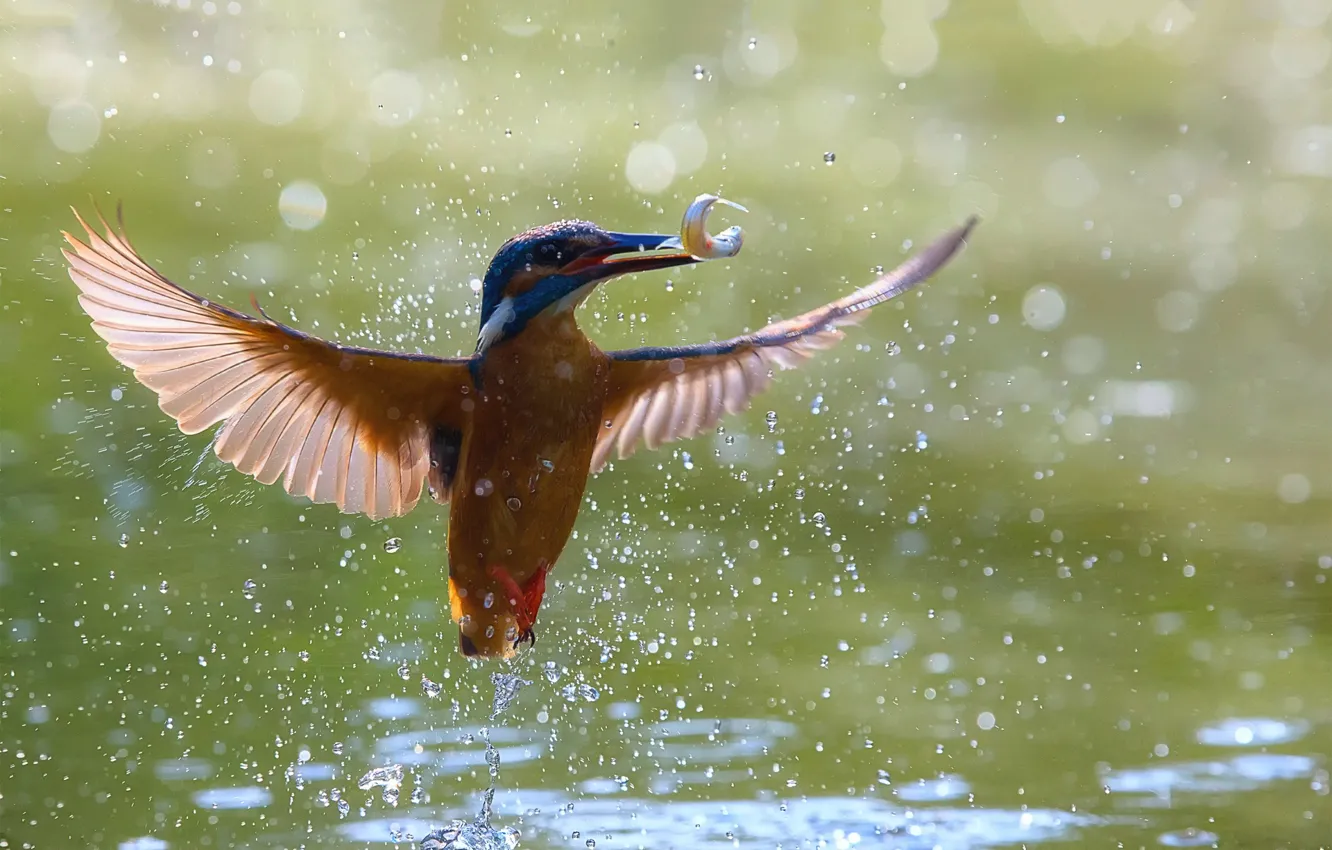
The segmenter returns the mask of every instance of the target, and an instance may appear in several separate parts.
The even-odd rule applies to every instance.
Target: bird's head
[[[519,333],[534,318],[548,310],[570,310],[578,306],[601,281],[623,274],[667,268],[698,262],[696,258],[679,249],[660,251],[664,243],[679,245],[678,237],[654,234],[632,234],[607,231],[587,221],[563,221],[528,230],[507,241],[496,253],[483,280],[483,294],[477,350],[481,354],[492,346]]]

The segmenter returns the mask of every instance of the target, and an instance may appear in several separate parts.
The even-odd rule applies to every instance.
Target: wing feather
[[[977,220],[973,217],[872,283],[844,297],[795,318],[771,324],[754,333],[719,342],[680,347],[648,348],[608,352],[611,359],[610,386],[602,414],[607,427],[602,430],[593,456],[592,471],[600,470],[612,455],[625,459],[641,445],[653,450],[664,442],[693,437],[716,426],[724,415],[746,411],[754,396],[770,386],[775,370],[796,368],[819,352],[833,347],[845,336],[843,328],[861,321],[869,309],[917,286],[946,264],[963,246]]]
[[[218,457],[266,484],[282,479],[287,492],[378,518],[407,513],[419,500],[428,464],[427,429],[442,426],[461,431],[469,425],[462,401],[472,390],[466,359],[397,354],[331,344],[267,319],[248,316],[187,291],[161,275],[137,254],[126,237],[99,216],[99,230],[76,213],[84,238],[65,234],[70,277],[80,290],[79,302],[112,355],[158,396],[160,406],[187,433],[194,434],[224,422],[214,447]]]

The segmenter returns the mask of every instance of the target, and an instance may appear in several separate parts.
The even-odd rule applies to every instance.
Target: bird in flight
[[[560,221],[523,232],[501,245],[484,276],[476,353],[452,358],[374,350],[324,341],[273,320],[254,303],[258,316],[247,315],[178,287],[140,257],[120,226],[93,228],[75,211],[85,236],[65,235],[70,276],[80,291],[79,302],[112,356],[157,394],[161,408],[189,435],[223,422],[213,447],[219,458],[267,485],[279,481],[288,493],[378,519],[406,514],[416,506],[424,488],[436,502],[448,505],[448,592],[462,654],[471,657],[512,657],[524,642],[535,643],[534,625],[548,576],[570,537],[589,476],[611,459],[711,430],[725,414],[742,412],[780,369],[792,368],[836,342],[872,308],[922,283],[955,255],[977,221],[973,218],[868,285],[810,312],[731,339],[678,346],[603,351],[579,329],[576,309],[601,282],[620,276],[701,262],[677,236],[609,232],[586,221]]]

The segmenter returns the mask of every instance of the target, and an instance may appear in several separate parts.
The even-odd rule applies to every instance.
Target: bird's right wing
[[[607,426],[601,431],[592,461],[592,471],[599,471],[613,454],[622,459],[632,454],[641,443],[651,450],[666,442],[691,437],[716,426],[724,414],[746,410],[755,395],[768,387],[775,368],[793,368],[843,338],[843,327],[860,321],[868,310],[922,283],[956,254],[977,222],[973,217],[888,273],[843,298],[789,320],[775,322],[754,333],[724,341],[677,347],[645,348],[607,352],[611,359],[610,386],[602,415]]]
[[[135,252],[122,232],[116,233],[102,220],[104,237],[80,218],[87,243],[65,233],[70,276],[81,292],[79,301],[113,356],[158,395],[161,408],[189,435],[225,421],[214,447],[218,457],[266,484],[282,479],[286,491],[320,502],[335,502],[342,511],[378,518],[404,514],[416,505],[427,476],[438,501],[447,501],[449,472],[432,468],[432,450],[438,451],[441,435],[461,435],[467,424],[471,385],[466,359],[445,359],[340,346],[312,337],[268,319],[250,317],[187,292],[158,273]]]

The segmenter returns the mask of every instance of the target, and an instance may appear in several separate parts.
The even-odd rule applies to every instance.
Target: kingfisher
[[[627,275],[701,262],[677,236],[612,232],[586,221],[566,220],[530,229],[502,244],[484,274],[476,351],[466,358],[383,351],[325,341],[271,319],[252,297],[253,316],[188,291],[163,276],[131,246],[119,208],[115,229],[98,212],[96,229],[74,210],[84,238],[64,233],[70,277],[79,290],[78,301],[112,355],[158,396],[160,407],[188,435],[222,423],[212,446],[218,458],[267,485],[280,480],[286,492],[377,520],[407,514],[425,493],[448,510],[448,594],[463,656],[512,658],[524,643],[535,644],[534,626],[550,573],[571,535],[589,477],[614,458],[713,430],[725,415],[740,413],[771,383],[775,370],[792,368],[837,342],[868,310],[922,283],[958,252],[976,222],[974,217],[864,287],[807,313],[726,340],[603,352],[579,327],[576,310],[602,282]]]

